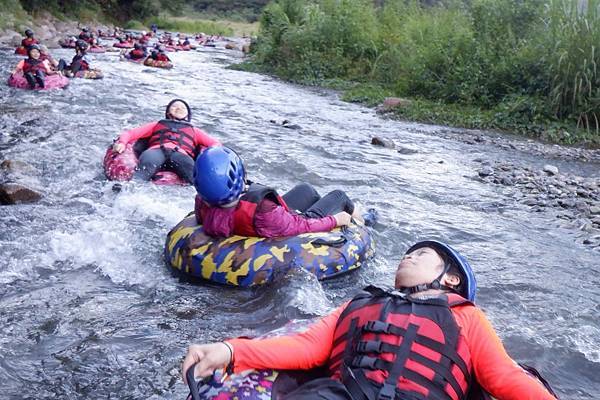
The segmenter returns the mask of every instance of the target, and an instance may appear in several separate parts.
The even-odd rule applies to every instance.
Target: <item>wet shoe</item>
[[[112,187],[112,191],[116,192],[117,193],[121,192],[121,191],[123,187],[122,183],[116,182]]]
[[[377,223],[378,217],[378,213],[376,209],[373,208],[369,208],[367,212],[362,215],[362,217],[364,221],[365,226],[371,227],[375,225]]]

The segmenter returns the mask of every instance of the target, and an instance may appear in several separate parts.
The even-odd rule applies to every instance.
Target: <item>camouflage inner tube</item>
[[[167,236],[165,247],[165,259],[170,266],[187,275],[221,284],[243,287],[249,287],[267,283],[286,273],[291,268],[302,268],[314,274],[319,279],[325,279],[345,273],[360,267],[364,261],[371,257],[374,251],[371,236],[366,227],[353,224],[343,229],[338,228],[330,232],[301,234],[297,236],[280,238],[266,238],[233,236],[229,238],[214,238],[205,234],[192,213],[172,229]]]

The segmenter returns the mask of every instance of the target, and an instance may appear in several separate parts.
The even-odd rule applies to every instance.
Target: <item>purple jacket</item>
[[[254,227],[259,236],[264,238],[294,236],[304,233],[315,232],[327,232],[336,227],[336,219],[332,216],[328,216],[321,218],[310,219],[288,212],[284,208],[269,200],[265,199],[258,205],[254,219]],[[211,236],[218,237],[229,237],[233,235],[233,217],[236,207],[226,208],[212,207],[204,204],[199,196],[195,197],[195,213],[198,224],[203,224],[204,232]],[[205,221],[202,221],[200,210],[204,206]]]

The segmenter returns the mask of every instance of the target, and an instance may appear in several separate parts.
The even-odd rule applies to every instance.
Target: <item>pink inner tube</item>
[[[66,87],[69,83],[69,78],[59,75],[50,75],[45,77],[45,86],[43,89],[36,86],[35,90],[46,90],[53,89],[62,88]],[[8,85],[12,87],[23,89],[30,89],[29,85],[22,73],[17,73],[10,76],[8,80]]]
[[[133,48],[134,46],[134,44],[129,42],[123,42],[125,43],[118,42],[113,45],[113,47],[120,48]]]
[[[95,47],[90,47],[90,49],[88,51],[91,53],[105,53],[107,49],[101,46],[93,46]]]
[[[126,149],[120,154],[113,151],[111,145],[107,150],[103,161],[105,175],[109,180],[126,181],[130,181],[139,162],[138,158],[134,151],[132,142],[126,146]],[[188,183],[178,176],[175,172],[166,170],[159,170],[152,178],[152,183],[159,185],[188,185]]]

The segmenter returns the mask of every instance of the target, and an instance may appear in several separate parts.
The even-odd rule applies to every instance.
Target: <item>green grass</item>
[[[401,110],[404,118],[457,126],[502,129],[565,143],[598,143],[600,139],[600,64],[600,0],[586,0],[587,9],[580,0],[446,0],[427,7],[419,0],[386,1],[383,8],[375,7],[372,0],[275,0],[264,9],[258,38],[252,50],[252,68],[274,74],[289,81],[311,85],[321,85],[345,90],[344,99],[374,105],[388,95],[420,100],[411,108]]]

